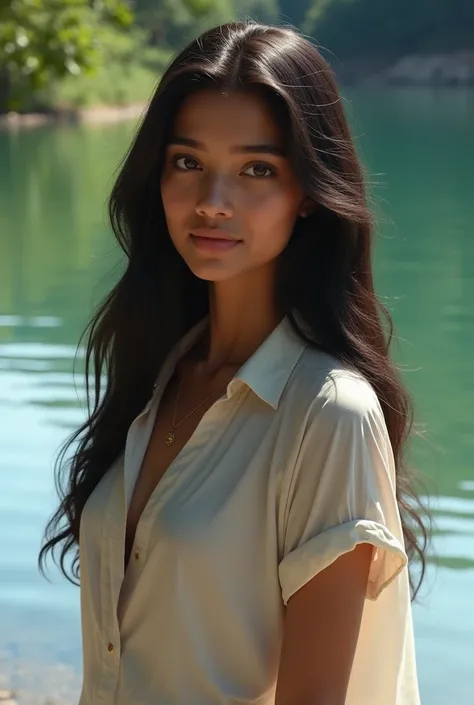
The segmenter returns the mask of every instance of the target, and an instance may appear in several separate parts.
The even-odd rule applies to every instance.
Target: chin
[[[200,279],[210,282],[216,282],[228,280],[238,276],[239,272],[229,270],[229,268],[223,267],[221,263],[212,264],[194,263],[192,265],[188,262],[188,266],[195,276]]]

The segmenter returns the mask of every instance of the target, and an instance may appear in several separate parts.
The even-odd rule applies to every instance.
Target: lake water
[[[115,280],[119,259],[105,222],[105,200],[117,164],[128,144],[134,124],[114,126],[58,127],[0,135],[0,683],[22,689],[24,703],[43,702],[42,694],[73,703],[79,689],[81,665],[78,592],[51,567],[49,583],[37,573],[36,560],[43,527],[55,504],[52,464],[59,445],[83,418],[83,387],[80,375],[73,381],[71,372],[76,343],[93,305]],[[376,256],[377,287],[394,316],[398,339],[396,354],[415,399],[419,422],[427,439],[414,445],[411,457],[432,483],[432,504],[436,527],[428,578],[414,610],[419,673],[423,705],[471,705],[474,701],[474,370],[474,91],[400,91],[347,93],[347,107],[370,175],[379,222]]]

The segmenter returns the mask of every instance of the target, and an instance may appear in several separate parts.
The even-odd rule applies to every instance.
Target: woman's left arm
[[[371,544],[358,544],[355,549],[339,557],[291,596],[286,607],[285,622],[276,694],[275,705],[344,705],[361,622],[373,549]]]

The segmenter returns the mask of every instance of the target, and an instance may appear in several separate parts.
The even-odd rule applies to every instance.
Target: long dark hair
[[[68,440],[57,460],[56,473],[62,502],[47,526],[38,562],[43,570],[46,554],[61,545],[60,568],[68,578],[64,558],[73,549],[72,577],[79,578],[78,540],[81,515],[85,502],[106,472],[124,450],[128,428],[150,398],[157,373],[173,345],[208,311],[208,284],[194,276],[177,253],[168,234],[160,192],[160,171],[170,129],[180,104],[192,92],[205,88],[258,91],[269,101],[288,137],[288,150],[297,178],[316,206],[313,216],[297,220],[290,242],[279,259],[276,285],[277,303],[301,337],[361,372],[373,387],[381,403],[396,462],[398,498],[408,556],[421,558],[421,574],[416,588],[411,576],[412,593],[415,597],[424,573],[427,532],[415,490],[414,476],[404,463],[403,452],[412,424],[411,403],[388,353],[393,330],[390,317],[375,295],[371,269],[372,215],[366,195],[363,171],[357,157],[333,73],[315,46],[292,29],[266,26],[251,22],[238,22],[211,29],[179,53],[162,78],[120,170],[108,203],[112,229],[126,256],[126,270],[87,326],[86,381],[89,412],[87,421]],[[92,392],[87,381],[92,371],[95,382]],[[71,459],[65,460],[67,451],[75,448]],[[105,374],[105,390],[99,383]]]

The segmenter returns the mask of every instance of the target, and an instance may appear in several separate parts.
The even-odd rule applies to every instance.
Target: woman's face
[[[220,281],[235,277],[251,269],[272,266],[290,238],[296,217],[302,214],[304,195],[284,153],[284,138],[264,100],[252,94],[242,93],[223,94],[213,90],[205,90],[189,97],[178,112],[166,150],[161,180],[161,192],[168,229],[175,247],[196,276],[209,281]]]

